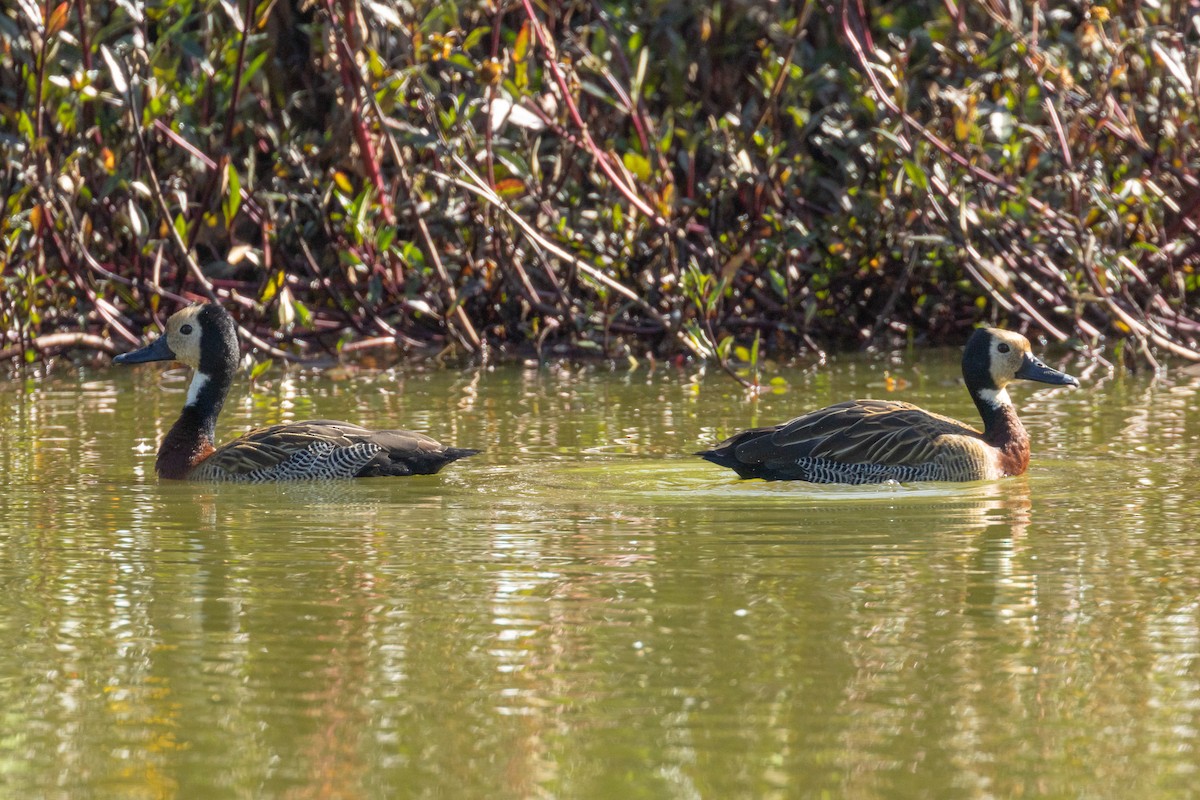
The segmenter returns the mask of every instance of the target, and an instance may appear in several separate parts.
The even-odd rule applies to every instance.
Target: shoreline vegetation
[[[186,0],[147,8],[140,3],[16,0],[0,11],[0,355],[12,369],[71,351],[110,354],[135,347],[182,303],[214,298],[234,312],[246,343],[272,358],[315,363],[393,345],[406,357],[713,360],[744,384],[757,381],[737,365],[838,349],[961,343],[978,323],[999,324],[1085,352],[1101,363],[1157,367],[1165,359],[1200,360],[1200,26],[1186,4],[1013,4],[976,0],[838,2],[487,0],[460,3],[390,0]]]

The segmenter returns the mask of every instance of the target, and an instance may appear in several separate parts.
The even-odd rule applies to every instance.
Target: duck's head
[[[113,364],[133,364],[156,361],[173,360],[194,368],[198,374],[211,376],[232,374],[237,369],[239,348],[234,321],[224,308],[216,304],[205,304],[185,308],[172,315],[167,321],[165,333],[149,345],[138,350],[114,357]]]
[[[979,328],[972,334],[964,350],[962,364],[963,376],[969,390],[985,402],[993,406],[1009,403],[1005,386],[1015,379],[1030,380],[1053,385],[1079,386],[1079,381],[1074,377],[1048,366],[1032,354],[1029,341],[1019,333],[991,328]]]

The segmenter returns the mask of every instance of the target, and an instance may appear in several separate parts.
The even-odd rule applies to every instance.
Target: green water
[[[996,483],[838,488],[743,481],[687,454],[743,426],[780,421],[809,408],[856,396],[893,396],[971,421],[975,410],[957,380],[956,353],[920,353],[884,361],[843,358],[817,372],[785,371],[791,390],[748,403],[728,378],[666,369],[563,368],[361,374],[345,381],[275,370],[256,388],[237,386],[219,426],[219,439],[267,422],[323,416],[419,430],[484,453],[432,477],[258,487],[159,484],[152,475],[154,448],[184,399],[184,373],[154,366],[0,384],[0,797],[346,798],[1179,797],[1194,793],[1200,761],[1200,429],[1195,413],[1200,378],[1087,375],[1079,392],[1023,385],[1012,391],[1035,443],[1030,474]],[[889,395],[884,370],[911,383]]]

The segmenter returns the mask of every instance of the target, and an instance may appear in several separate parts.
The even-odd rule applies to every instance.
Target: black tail
[[[743,430],[724,440],[711,449],[698,452],[697,455],[713,463],[734,470],[741,479],[760,478],[766,480],[778,480],[792,477],[769,465],[775,459],[763,458],[762,447],[756,446],[759,442],[769,443],[772,437],[778,430],[780,425]]]
[[[759,465],[743,463],[737,459],[734,447],[730,447],[726,442],[711,450],[700,451],[694,454],[720,466],[734,470],[740,478],[746,479],[748,478],[765,477],[761,474]]]
[[[460,448],[447,447],[441,450],[392,453],[386,458],[380,457],[369,463],[357,473],[356,477],[374,477],[424,475],[435,474],[448,464],[459,459],[477,454],[480,450]]]

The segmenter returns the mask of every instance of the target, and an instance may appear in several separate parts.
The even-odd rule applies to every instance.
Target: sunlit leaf
[[[375,0],[365,0],[364,4],[378,19],[394,28],[404,28],[403,23],[399,15],[395,10],[385,3],[379,2]]]
[[[970,132],[970,123],[966,118],[962,117],[955,118],[954,127],[955,139],[960,142],[966,141]]]
[[[36,138],[36,132],[31,118],[25,111],[18,111],[16,116],[17,120],[17,128],[26,143],[32,145]]]
[[[1014,133],[1015,123],[1012,114],[1004,110],[995,110],[988,116],[989,127],[994,138],[999,141],[1004,142],[1009,140]]]
[[[262,375],[271,367],[272,363],[270,360],[265,360],[255,364],[250,370],[249,377],[252,382]]]
[[[62,2],[52,11],[46,26],[46,36],[50,38],[54,37],[65,28],[68,19],[69,5],[67,2]]]
[[[525,194],[526,189],[524,182],[516,178],[509,178],[498,181],[495,185],[495,189],[498,194],[503,197],[513,197]]]
[[[527,58],[530,35],[529,22],[526,21],[518,34],[513,53],[513,83],[523,94],[529,85],[529,64]]]
[[[640,154],[632,152],[626,152],[622,159],[625,166],[637,179],[644,182],[649,180],[651,174],[651,170],[649,160]]]
[[[786,300],[788,296],[787,285],[784,276],[777,270],[773,268],[768,268],[768,277],[773,290],[780,299]]]
[[[293,327],[296,316],[294,305],[290,288],[284,283],[279,293],[278,301],[276,305],[276,322],[280,330],[288,331]]]
[[[514,62],[520,62],[525,60],[527,56],[531,37],[530,24],[527,19],[522,25],[519,31],[514,44],[512,54],[512,58]]]
[[[733,350],[734,340],[733,336],[725,336],[718,344],[716,351],[718,357],[723,361],[728,360],[731,350]]]
[[[1192,83],[1182,60],[1176,52],[1168,51],[1159,40],[1155,40],[1151,42],[1151,50],[1167,68],[1174,78],[1189,92],[1193,89]]]
[[[233,164],[227,164],[228,187],[227,192],[222,204],[222,208],[226,226],[230,227],[240,207],[241,199],[240,179],[237,171]]]
[[[376,248],[381,252],[385,252],[390,249],[396,237],[397,231],[394,226],[383,226],[376,232]]]
[[[491,28],[487,26],[481,26],[471,30],[465,38],[461,46],[464,51],[469,52],[475,48],[479,44],[483,37],[491,32]]]
[[[141,212],[131,198],[127,205],[127,214],[130,228],[136,238],[141,238],[146,230]]]
[[[32,0],[18,0],[17,4],[21,7],[21,9],[34,27],[40,28],[43,22],[42,9],[40,5]]]
[[[239,244],[231,247],[225,259],[228,263],[236,265],[244,260],[251,259],[252,253],[252,249],[249,245],[243,244]]]
[[[270,50],[265,50],[253,58],[245,68],[242,74],[240,86],[243,87],[257,74],[271,54]]]
[[[259,296],[259,302],[266,304],[272,300],[284,285],[286,277],[284,270],[276,270],[269,278],[265,284]]]
[[[909,179],[915,187],[922,191],[927,191],[929,186],[928,177],[926,173],[920,166],[913,162],[906,159],[903,163],[904,169]]]
[[[232,0],[220,0],[219,4],[229,17],[237,31],[243,31],[245,28],[238,5]]]
[[[105,44],[100,44],[100,50],[101,54],[108,67],[114,88],[119,94],[124,95],[128,90],[128,83],[120,65],[112,53]]]
[[[536,114],[516,103],[507,96],[501,95],[492,99],[488,109],[489,121],[493,131],[498,132],[508,123],[530,130],[539,131],[545,128],[545,123]]]
[[[291,303],[300,325],[307,327],[311,326],[312,320],[312,314],[304,303],[296,300]]]

